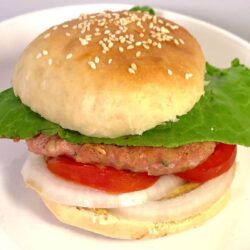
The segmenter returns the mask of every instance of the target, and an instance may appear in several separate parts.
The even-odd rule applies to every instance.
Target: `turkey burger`
[[[216,94],[223,91],[226,74],[218,74],[218,70],[207,64],[207,84],[205,88],[205,60],[200,46],[194,37],[184,28],[164,18],[144,12],[127,11],[107,12],[85,15],[51,28],[40,35],[25,49],[16,65],[12,81],[13,87],[0,94],[0,137],[26,140],[28,148],[31,153],[23,168],[22,173],[26,186],[36,191],[52,213],[62,222],[113,238],[126,239],[154,238],[177,232],[200,224],[220,210],[227,200],[229,188],[234,176],[233,164],[236,156],[236,143],[246,145],[250,142],[227,132],[235,126],[228,121],[226,129],[220,126],[221,111],[225,113],[223,120],[231,119],[230,111],[231,105],[224,105],[223,95],[218,101]],[[238,71],[248,70],[235,61],[230,72],[236,67]]]

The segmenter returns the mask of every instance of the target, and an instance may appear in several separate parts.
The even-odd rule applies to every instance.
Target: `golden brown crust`
[[[139,134],[165,121],[176,120],[176,116],[182,115],[189,111],[199,99],[203,92],[204,58],[198,43],[186,30],[163,18],[151,16],[147,14],[124,11],[120,12],[83,16],[50,29],[45,32],[33,41],[23,53],[16,66],[13,78],[13,85],[16,95],[27,105],[47,119],[57,123],[66,128],[78,131],[83,134],[97,136],[115,137],[127,134]],[[107,22],[102,25],[104,18]],[[99,41],[103,41],[104,45]]]
[[[116,217],[111,214],[106,210],[100,209],[87,209],[62,205],[49,200],[45,197],[41,197],[48,209],[62,222],[71,225],[112,238],[134,240],[156,238],[179,232],[191,228],[199,226],[218,213],[226,204],[229,198],[229,190],[227,193],[209,208],[196,216],[179,221],[168,222],[164,221],[155,223],[156,222],[150,222],[132,220]]]

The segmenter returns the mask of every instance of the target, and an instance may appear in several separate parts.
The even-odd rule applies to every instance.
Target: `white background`
[[[250,0],[139,0],[135,1],[129,0],[0,0],[0,21],[10,18],[14,16],[37,10],[47,8],[68,5],[90,3],[126,3],[138,5],[148,5],[177,12],[195,17],[204,20],[221,27],[239,36],[248,41],[250,41]]]

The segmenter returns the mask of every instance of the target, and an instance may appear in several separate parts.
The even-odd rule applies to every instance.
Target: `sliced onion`
[[[46,197],[51,200],[62,204],[82,207],[99,208],[115,208],[131,206],[145,203],[150,200],[158,200],[177,187],[185,183],[181,178],[172,175],[160,177],[156,183],[149,188],[139,191],[115,195],[111,194],[85,186],[73,183],[74,182],[67,181],[55,175],[48,170],[43,158],[34,154],[31,154],[23,166],[22,173],[24,181],[32,184],[32,188],[39,192],[41,195]]]
[[[192,191],[172,199],[157,201],[150,201],[147,203],[142,205],[124,208],[111,209],[112,214],[128,218],[132,218],[138,220],[162,221],[163,220],[167,221],[170,220],[178,220],[190,217],[203,211],[208,208],[222,196],[226,192],[230,185],[233,179],[234,175],[234,166],[231,169],[222,175],[215,178],[211,180],[206,182],[197,188]]]

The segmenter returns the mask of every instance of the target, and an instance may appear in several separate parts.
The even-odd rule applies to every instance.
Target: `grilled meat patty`
[[[207,159],[213,152],[216,144],[213,142],[208,142],[194,143],[174,148],[155,147],[135,146],[121,146],[97,144],[86,144],[80,145],[76,144],[72,144],[56,136],[46,136],[41,134],[31,139],[27,140],[27,144],[30,151],[48,157],[54,157],[62,155],[65,155],[72,158],[78,162],[95,164],[101,166],[111,166],[117,169],[121,169],[130,170],[136,172],[146,172],[150,175],[160,175],[171,174],[191,169]]]

